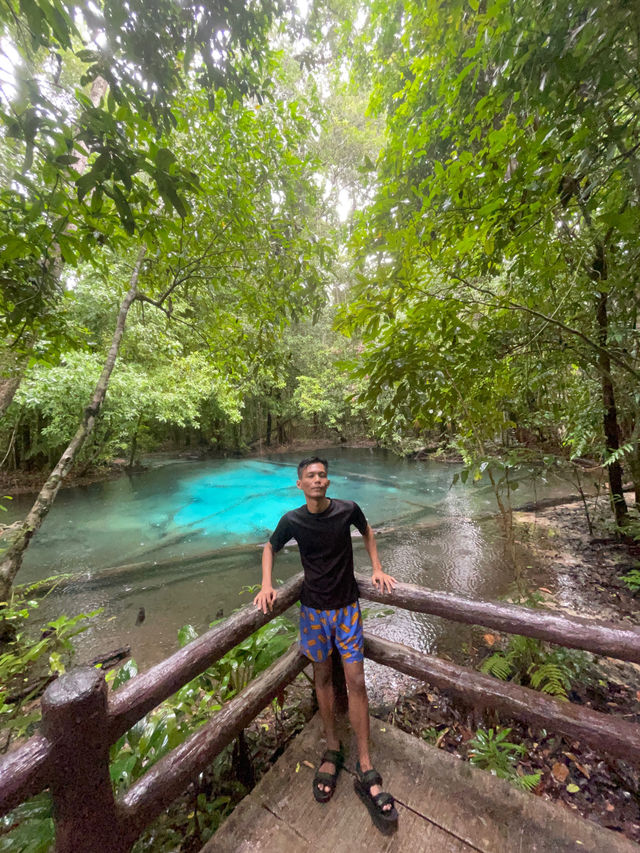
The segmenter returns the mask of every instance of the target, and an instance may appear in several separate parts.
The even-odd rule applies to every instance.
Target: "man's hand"
[[[382,592],[390,592],[395,588],[397,583],[395,578],[387,574],[381,569],[373,570],[372,579],[373,584]]]
[[[274,602],[277,596],[277,591],[271,586],[263,586],[260,591],[256,596],[253,603],[266,615],[267,610],[272,611]]]

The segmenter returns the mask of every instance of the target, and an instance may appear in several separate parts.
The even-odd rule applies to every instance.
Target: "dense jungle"
[[[430,586],[423,560],[459,563],[472,515],[480,565],[500,566],[468,593],[638,625],[640,511],[640,15],[631,0],[256,0],[7,0],[0,7],[0,503],[6,522],[0,529],[0,750],[9,753],[37,731],[43,689],[82,657],[109,669],[110,690],[124,684],[150,661],[130,659],[128,632],[146,620],[137,589],[119,611],[109,609],[127,586],[117,573],[102,601],[84,595],[90,572],[160,559],[136,531],[129,552],[101,557],[93,531],[52,571],[44,556],[78,501],[100,521],[101,482],[149,483],[160,464],[201,465],[208,475],[235,461],[277,466],[323,448],[344,467],[345,483],[377,482],[384,558],[400,574],[408,561],[419,568],[402,579]],[[508,719],[483,719],[440,692],[404,682],[390,692],[373,672],[376,713],[432,743],[640,842],[640,781],[637,769]],[[198,850],[314,710],[305,679],[295,683],[137,843],[136,850]],[[640,722],[640,671],[530,640],[479,630],[455,641],[443,633],[439,649],[483,672]],[[112,782],[120,792],[216,712],[293,640],[296,627],[283,615],[252,636],[112,745]],[[0,820],[0,851],[52,850],[53,825],[49,795],[41,794]],[[208,606],[176,626],[153,625],[146,649],[184,646],[209,626],[218,607]],[[219,617],[259,578],[258,563],[249,549],[228,557]],[[80,638],[96,619],[123,648],[113,661]],[[257,545],[270,527],[268,519],[228,546]],[[405,482],[415,504],[384,515]],[[443,553],[433,545],[447,512],[454,518]],[[183,573],[178,552],[167,552],[165,565]],[[447,568],[436,584],[461,583]],[[282,566],[287,578],[299,567],[293,558]],[[432,475],[436,494],[424,515]],[[55,598],[66,584],[78,597]],[[168,531],[182,548],[183,529]]]

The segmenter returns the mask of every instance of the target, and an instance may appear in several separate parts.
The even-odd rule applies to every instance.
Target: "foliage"
[[[569,690],[584,674],[587,667],[588,659],[584,653],[560,648],[551,650],[541,641],[533,638],[516,635],[509,638],[505,648],[493,653],[483,661],[480,668],[482,672],[490,674],[503,680],[511,680],[517,683],[534,688],[562,700],[567,700]]]
[[[295,635],[295,627],[284,617],[277,617],[234,648],[202,674],[194,679],[131,728],[111,749],[111,777],[117,791],[124,791],[158,760],[203,724],[254,677],[274,662],[291,643]],[[230,749],[215,758],[208,775],[209,795],[201,791],[202,779],[196,788],[193,807],[187,816],[181,808],[170,820],[162,819],[155,822],[137,843],[135,849],[145,850],[151,842],[154,850],[174,850],[176,845],[185,843],[185,838],[198,837],[202,843],[211,836],[221,821],[234,806],[241,787],[230,778]],[[128,662],[113,677],[113,690],[137,673],[135,662]],[[179,643],[182,647],[198,637],[192,626],[186,625],[178,633]]]
[[[179,116],[179,97],[186,84],[202,86],[212,108],[219,92],[227,90],[235,100],[251,94],[261,98],[266,88],[264,63],[268,64],[270,28],[282,10],[277,2],[266,0],[233,9],[220,3],[201,5],[163,0],[127,3],[37,2],[5,5],[1,16],[15,70],[14,84],[3,91],[2,123],[5,137],[13,147],[12,180],[4,182],[0,233],[5,257],[4,303],[13,326],[38,316],[58,286],[48,255],[50,246],[57,243],[65,263],[75,265],[78,257],[90,260],[92,234],[117,243],[119,227],[128,234],[143,226],[146,215],[158,198],[181,217],[186,216],[185,194],[197,190],[198,177],[178,162],[168,143]],[[18,299],[18,283],[28,284],[32,300]]]
[[[190,734],[204,723],[255,676],[268,667],[290,646],[295,634],[294,626],[284,617],[277,617],[235,647],[203,673],[184,686],[171,697],[137,723],[115,743],[111,750],[111,776],[117,791],[125,790],[165,754],[177,746]],[[108,676],[114,690],[137,674],[135,661],[130,661]],[[184,625],[177,634],[180,646],[184,646],[198,637],[192,626]]]
[[[33,699],[41,693],[49,678],[65,672],[73,658],[74,651],[71,639],[89,628],[88,621],[100,613],[101,609],[69,617],[63,614],[45,625],[38,638],[34,637],[32,628],[33,614],[39,605],[37,600],[23,598],[22,591],[13,591],[11,600],[0,605],[0,631],[2,635],[0,642],[0,730],[4,739],[1,750],[5,752],[12,740],[30,735],[40,718],[40,709],[32,705]]]
[[[45,853],[53,849],[55,837],[51,798],[49,792],[44,792],[22,804],[0,819],[0,853]]]
[[[623,581],[631,592],[635,594],[640,591],[640,569],[635,568],[621,576]]]
[[[481,458],[489,445],[514,430],[522,441],[537,439],[569,454],[594,453],[616,460],[618,429],[623,443],[638,448],[638,354],[635,298],[638,221],[640,83],[631,7],[614,1],[597,4],[550,0],[514,4],[499,0],[484,4],[405,3],[379,1],[371,5],[360,45],[360,70],[373,81],[372,110],[386,119],[386,140],[371,180],[372,200],[357,222],[353,245],[359,256],[356,284],[341,321],[346,330],[363,335],[365,347],[356,373],[368,383],[362,399],[372,406],[386,393],[385,421],[412,425],[414,435],[431,428],[451,432],[468,455]]]
[[[507,740],[511,730],[510,728],[487,729],[478,729],[474,737],[469,743],[470,747],[470,760],[473,765],[489,771],[494,775],[508,780],[524,790],[531,790],[539,784],[541,777],[540,773],[522,775],[518,773],[515,766],[517,759],[526,753],[526,747],[522,744],[517,744]]]

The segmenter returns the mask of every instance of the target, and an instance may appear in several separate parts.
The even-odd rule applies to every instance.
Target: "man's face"
[[[303,469],[300,479],[297,480],[297,487],[302,490],[306,498],[323,498],[330,484],[326,469],[322,463],[312,463]]]

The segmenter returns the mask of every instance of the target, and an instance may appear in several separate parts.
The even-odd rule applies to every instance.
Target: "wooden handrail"
[[[128,681],[109,698],[107,719],[109,745],[113,743],[147,713],[190,681],[256,630],[284,612],[298,600],[302,584],[301,572],[281,586],[272,611],[265,615],[250,603],[160,663]],[[35,735],[22,746],[0,760],[0,817],[50,784],[49,766],[51,755],[51,743],[41,735]]]
[[[256,678],[238,695],[224,704],[209,723],[200,728],[179,746],[162,758],[128,790],[122,799],[120,807],[126,837],[132,843],[149,823],[166,809],[211,762],[215,756],[239,734],[248,724],[278,693],[281,688],[292,681],[310,662],[300,654],[297,641],[290,649],[269,668]]]
[[[265,615],[249,604],[158,665],[130,680],[107,699],[103,675],[90,667],[69,672],[48,688],[43,699],[43,732],[0,761],[0,815],[47,787],[52,787],[57,816],[63,816],[64,825],[57,825],[57,849],[62,853],[92,853],[106,826],[113,827],[103,848],[106,853],[125,853],[148,822],[161,813],[286,683],[292,680],[309,661],[298,654],[297,645],[229,702],[209,722],[151,768],[117,803],[108,776],[108,747],[143,716],[214,663],[239,642],[291,606],[300,596],[303,575],[298,574],[280,588],[272,611]],[[617,756],[640,763],[640,726],[547,697],[537,692],[493,678],[365,633],[365,654],[372,659],[433,683],[478,706],[494,708],[588,742]],[[640,663],[640,630],[496,602],[481,601],[400,583],[392,593],[381,594],[367,577],[357,577],[362,598],[472,624],[477,624]],[[104,819],[98,831],[92,817],[93,791],[102,798]],[[75,802],[84,802],[74,827]],[[86,717],[87,725],[76,726],[74,720]]]
[[[248,604],[161,662],[122,685],[110,698],[109,705],[110,727],[110,738],[113,743],[147,713],[209,667],[236,645],[272,619],[283,613],[299,599],[302,583],[302,573],[298,573],[279,588],[272,610],[265,615],[252,604]]]
[[[536,609],[494,601],[478,600],[403,583],[399,583],[393,592],[381,593],[374,585],[369,577],[356,575],[361,597],[379,603],[400,607],[411,611],[436,615],[459,622],[484,626],[509,633],[525,635],[572,648],[576,648],[640,664],[640,629],[634,628],[625,629],[613,624],[576,617],[568,617],[548,610]]]
[[[374,661],[428,682],[455,695],[470,704],[502,711],[543,728],[552,728],[563,734],[582,740],[609,754],[640,764],[640,725],[581,706],[551,698],[540,692],[497,679],[417,651],[402,644],[379,638],[365,632],[365,656]]]
[[[42,791],[48,784],[48,766],[51,753],[51,745],[46,738],[39,734],[29,739],[26,743],[0,759],[0,817],[26,800]]]

